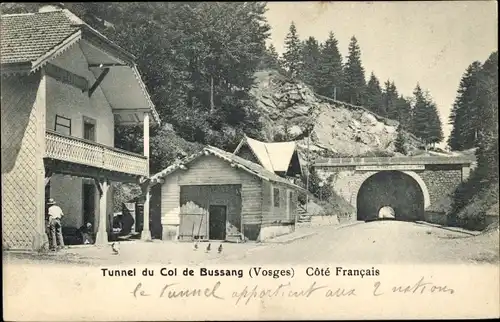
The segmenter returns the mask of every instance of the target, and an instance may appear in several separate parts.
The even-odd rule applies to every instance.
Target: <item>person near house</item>
[[[93,235],[92,223],[88,222],[80,228],[80,231],[83,244],[92,244],[94,243],[92,235]]]
[[[64,242],[62,232],[62,227],[61,220],[64,215],[62,209],[58,206],[53,198],[50,198],[47,203],[48,207],[49,225],[50,234],[51,250],[54,250],[64,248]]]

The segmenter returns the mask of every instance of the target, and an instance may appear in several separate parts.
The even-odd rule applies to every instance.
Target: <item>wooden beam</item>
[[[98,190],[100,196],[104,195],[103,194],[103,192],[102,188],[101,183],[98,178],[93,178],[95,183],[95,185]]]
[[[88,94],[89,98],[101,83],[105,77],[109,72],[110,68],[105,68],[98,77],[94,83],[89,90]]]
[[[64,161],[45,158],[44,161],[45,165],[50,168],[53,173],[85,178],[95,178],[106,177],[111,181],[133,183],[137,183],[138,177],[140,177],[136,175],[123,173],[99,168]]]
[[[150,109],[148,108],[136,108],[126,109],[122,108],[120,109],[116,108],[112,108],[112,110],[113,114],[117,114],[125,112],[126,113],[135,113],[146,112],[150,112]]]
[[[90,68],[101,67],[99,68],[110,67],[125,67],[129,66],[127,64],[113,63],[104,63],[100,64],[96,63],[97,64],[88,64],[89,69]]]

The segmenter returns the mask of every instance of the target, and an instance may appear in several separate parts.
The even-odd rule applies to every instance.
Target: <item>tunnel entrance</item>
[[[395,220],[410,221],[424,220],[424,195],[418,183],[410,176],[402,172],[396,171],[382,171],[371,176],[362,183],[357,196],[357,220],[372,220],[379,219],[380,211],[391,214]]]

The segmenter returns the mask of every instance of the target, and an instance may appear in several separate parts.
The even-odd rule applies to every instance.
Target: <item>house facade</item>
[[[1,15],[1,51],[2,199],[3,236],[2,245],[4,249],[38,249],[45,242],[45,201],[50,197],[55,199],[65,214],[62,226],[77,228],[88,222],[92,223],[95,230],[97,244],[107,243],[112,215],[112,193],[110,186],[112,181],[144,183],[149,176],[149,127],[160,123],[160,119],[140,77],[133,56],[87,25],[68,10],[53,8],[48,11],[26,14]],[[144,153],[138,154],[114,148],[115,126],[143,125],[144,133]],[[143,236],[147,240],[149,233],[148,220],[145,220]],[[144,190],[147,202],[150,196],[146,183]],[[149,215],[145,209],[145,219]]]
[[[161,197],[160,208],[163,240],[263,240],[294,231],[297,217],[298,193],[303,189],[257,164],[230,153],[208,145],[200,152],[184,159],[151,177],[151,185],[161,185]]]

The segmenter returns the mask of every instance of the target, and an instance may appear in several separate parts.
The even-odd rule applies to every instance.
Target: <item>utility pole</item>
[[[337,90],[337,88],[338,87],[334,86],[334,100],[336,100],[337,94],[336,96],[337,92],[336,94]]]

